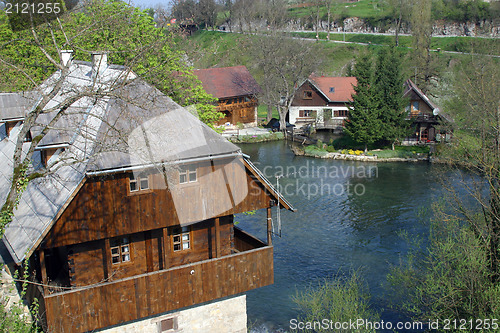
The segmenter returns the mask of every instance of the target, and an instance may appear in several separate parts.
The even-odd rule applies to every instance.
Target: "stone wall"
[[[449,22],[441,20],[435,22],[433,26],[433,36],[469,36],[496,37],[500,37],[500,22],[484,21],[477,23],[472,22],[464,23]],[[394,28],[389,26],[383,27],[370,26],[367,22],[357,17],[350,17],[341,22],[331,22],[330,32],[337,32],[362,33],[384,33],[395,34]],[[255,20],[250,23],[246,22],[241,23],[235,19],[230,28],[228,24],[224,24],[219,27],[223,30],[237,32],[251,32],[264,31],[268,29],[267,23],[263,20]],[[312,25],[305,20],[298,19],[289,21],[284,29],[286,31],[315,31],[315,25]],[[321,21],[319,31],[327,32],[328,21]],[[402,26],[399,33],[406,34],[411,34],[411,29],[406,26]]]
[[[246,295],[241,295],[177,311],[164,314],[102,330],[98,332],[113,333],[173,333],[182,332],[203,333],[207,332],[230,333],[247,333]]]

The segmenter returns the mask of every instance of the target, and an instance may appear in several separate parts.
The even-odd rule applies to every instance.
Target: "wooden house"
[[[354,92],[354,87],[357,82],[356,77],[333,77],[317,76],[313,74],[302,83],[296,92],[289,110],[289,122],[298,128],[312,124],[318,129],[330,129],[342,131],[343,125],[348,116],[348,103],[352,101],[351,97]]]
[[[440,110],[438,106],[431,101],[409,78],[405,83],[404,97],[408,99],[408,103],[406,110],[408,117],[412,122],[412,135],[407,139],[411,143],[422,143],[433,142],[442,138],[445,139],[449,139],[450,135],[449,133],[440,133],[440,131],[436,129],[436,126],[444,121],[449,122],[450,120],[448,116]]]
[[[257,126],[257,109],[258,103],[257,94],[260,93],[260,88],[256,81],[245,66],[236,66],[234,67],[215,68],[195,70],[194,73],[201,82],[205,91],[217,98],[217,111],[222,112],[225,116],[219,121],[219,125],[237,125],[240,123],[246,126]]]
[[[63,89],[55,98],[92,86],[101,75],[109,82],[121,81],[125,72],[129,81],[113,91],[108,97],[84,98],[72,104],[38,144],[30,171],[40,171],[45,175],[31,180],[22,194],[12,222],[6,227],[0,253],[11,271],[28,261],[31,284],[28,296],[38,298],[42,325],[46,332],[181,332],[246,332],[246,309],[244,292],[273,283],[273,250],[271,236],[271,207],[294,210],[240,149],[220,136],[170,99],[120,66],[108,65],[103,54],[98,64],[73,61],[64,85],[72,89]],[[0,202],[4,203],[12,174],[11,157],[25,116],[32,106],[7,111],[0,109],[4,134],[0,142]],[[262,241],[235,226],[233,214],[259,209],[267,210],[267,241]],[[54,120],[55,113],[47,111],[39,116],[38,126],[30,129],[33,136],[40,134],[40,128]],[[16,123],[5,120],[16,112]],[[100,92],[107,86],[103,82]]]

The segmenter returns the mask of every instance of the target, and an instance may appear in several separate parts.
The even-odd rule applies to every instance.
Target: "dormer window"
[[[129,192],[130,194],[139,193],[145,191],[149,191],[150,189],[149,179],[149,175],[143,173],[139,175],[134,175],[136,174],[132,173],[129,176]]]
[[[330,93],[335,93],[335,88],[334,87],[330,87],[329,90]]]
[[[31,133],[32,132],[28,131],[24,140],[24,142],[32,142],[32,138]]]
[[[18,122],[13,122],[7,121],[9,122],[5,122],[5,128],[7,137],[11,136],[10,135],[11,130],[14,128],[17,123]]]
[[[41,158],[41,162],[43,166],[43,167],[47,168],[49,164],[49,161],[56,153],[58,149],[56,148],[45,148],[40,150]],[[64,151],[64,148],[61,148],[61,152]]]
[[[195,165],[187,165],[181,167],[179,173],[179,183],[181,184],[192,183],[197,181],[197,169]]]

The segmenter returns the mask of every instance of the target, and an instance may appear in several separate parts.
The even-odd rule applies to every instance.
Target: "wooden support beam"
[[[112,274],[112,261],[111,256],[110,239],[105,237],[104,242],[104,249],[103,253],[104,265],[104,276],[105,280],[109,280]]]
[[[268,207],[267,210],[267,242],[270,247],[272,244],[272,216],[271,207]]]
[[[168,233],[168,228],[163,228],[162,240],[163,246],[163,269],[167,269],[170,268],[169,262],[170,248],[170,239]]]
[[[45,254],[43,249],[42,248],[39,252],[40,267],[42,279],[44,294],[47,295],[48,287],[47,289],[48,282],[46,269]]]
[[[216,258],[219,258],[221,254],[220,243],[220,220],[218,216],[216,219],[215,217],[215,232],[216,254]]]
[[[152,236],[151,231],[147,231],[144,233],[145,239],[145,245],[146,249],[145,250],[146,258],[146,262],[147,272],[152,272],[154,269],[153,256],[152,245],[153,247]]]

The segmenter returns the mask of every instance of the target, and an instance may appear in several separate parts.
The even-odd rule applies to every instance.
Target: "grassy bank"
[[[284,136],[282,132],[273,132],[271,133],[259,135],[243,135],[235,136],[230,138],[230,141],[234,143],[254,143],[272,141],[280,140],[284,139]]]
[[[364,151],[356,148],[352,149],[338,149],[333,145],[328,145],[324,144],[319,141],[319,145],[310,145],[305,147],[304,151],[306,155],[320,157],[326,156],[329,153],[338,153],[347,155],[366,156],[376,156],[379,158],[401,158],[405,159],[416,158],[421,158],[428,157],[430,149],[429,146],[395,146],[395,150],[385,147],[381,149],[374,149],[368,150],[367,154],[364,154]]]
[[[254,74],[255,70],[258,66],[250,55],[249,48],[254,35],[201,30],[197,32],[192,36],[182,41],[177,41],[180,48],[186,52],[196,68],[224,67],[229,66],[245,65],[258,81],[266,78],[260,78]],[[315,49],[321,60],[318,71],[327,75],[338,76],[345,74],[345,68],[359,52],[367,46],[352,44],[340,44],[323,42],[315,44]],[[265,114],[264,109],[258,113]]]

